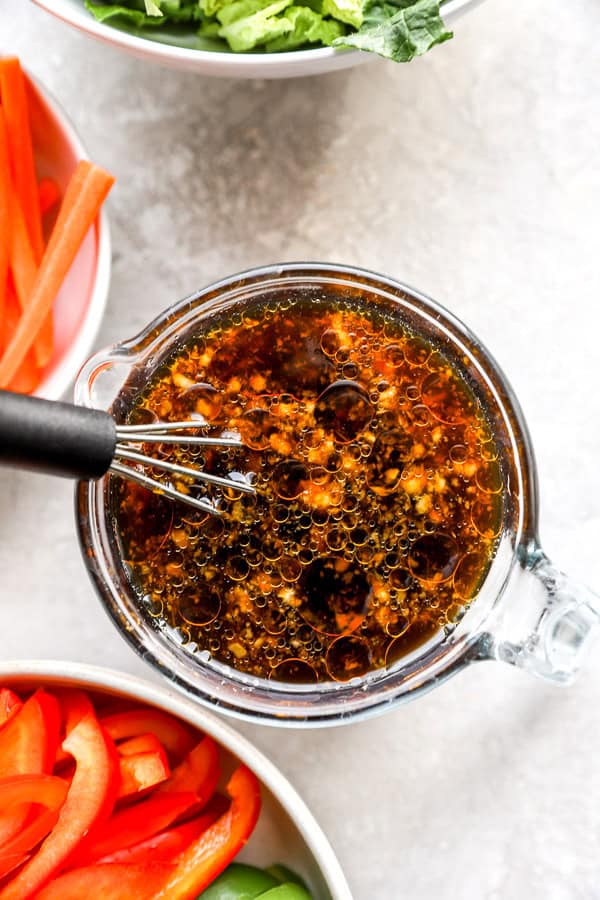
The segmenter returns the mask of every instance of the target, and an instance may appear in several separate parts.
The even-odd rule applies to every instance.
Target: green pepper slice
[[[267,867],[266,872],[273,876],[279,883],[287,883],[289,882],[298,884],[306,890],[307,886],[300,876],[283,864],[278,863]]]
[[[253,900],[278,885],[278,880],[272,875],[258,868],[240,863],[232,863],[227,868],[213,883],[200,894],[197,900]]]
[[[286,882],[268,890],[264,893],[260,895],[260,900],[311,900],[311,896],[304,887],[295,882]]]

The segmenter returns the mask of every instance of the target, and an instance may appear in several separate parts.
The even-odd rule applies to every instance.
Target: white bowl
[[[239,860],[263,867],[278,862],[285,864],[304,878],[315,900],[352,900],[351,892],[332,849],[320,827],[296,791],[278,769],[248,741],[208,711],[161,686],[120,672],[79,663],[41,660],[0,662],[0,685],[14,688],[44,685],[50,688],[57,685],[81,688],[146,703],[176,716],[214,738],[221,746],[231,761],[238,760],[248,765],[261,781],[262,806],[258,824]]]
[[[169,67],[190,70],[206,75],[221,77],[254,78],[283,78],[317,74],[352,67],[376,58],[373,54],[352,50],[324,48],[276,53],[255,53],[237,54],[225,52],[205,51],[178,47],[137,36],[96,21],[83,5],[83,0],[34,0],[38,5],[59,18],[92,36],[119,47],[138,57],[157,62]],[[478,5],[483,0],[448,0],[443,9],[444,20],[451,25],[460,14]]]
[[[95,226],[86,237],[54,303],[55,349],[53,356],[43,373],[41,382],[35,392],[37,396],[55,401],[65,394],[91,350],[101,322],[107,301],[111,266],[111,252],[108,219],[103,209]],[[38,81],[27,74],[28,94],[36,169],[40,177],[50,177],[58,184],[62,196],[78,160],[89,157],[70,120],[57,102]]]

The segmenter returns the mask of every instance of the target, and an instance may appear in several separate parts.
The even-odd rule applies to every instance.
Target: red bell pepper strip
[[[216,789],[220,773],[219,766],[218,748],[214,740],[209,736],[205,736],[177,767],[173,771],[170,778],[159,787],[159,793],[190,791],[195,792],[200,806],[204,806],[209,800]]]
[[[108,817],[113,807],[118,782],[116,752],[98,724],[91,702],[82,691],[69,691],[64,694],[62,703],[66,721],[66,736],[62,746],[74,757],[76,764],[75,772],[57,822],[36,853],[0,892],[0,900],[26,900],[42,888],[63,865],[85,834],[97,823]]]
[[[60,807],[64,801],[69,785],[63,779],[45,774],[37,775],[18,775],[0,780],[0,809],[7,810],[17,804],[39,804],[47,808],[36,819],[0,848],[0,878],[8,873],[27,857],[28,852],[49,832],[58,818]]]
[[[4,726],[0,731],[0,779],[15,774],[51,773],[56,753],[60,724],[60,713],[57,701],[54,697],[43,690],[38,690]]]
[[[167,752],[172,760],[180,760],[193,748],[196,739],[190,729],[173,717],[158,710],[148,707],[140,707],[135,709],[102,717],[100,721],[102,726],[115,742],[134,737],[150,732],[155,735]]]
[[[220,804],[215,803],[197,817],[182,825],[161,832],[139,843],[107,855],[98,860],[99,863],[142,863],[150,861],[155,862],[171,862],[209,827],[219,816],[223,811]]]
[[[4,877],[14,868],[26,861],[29,855],[29,851],[37,845],[54,827],[59,817],[60,807],[53,809],[49,809],[42,812],[28,825],[24,827],[9,841],[4,844],[0,850],[0,878]]]
[[[170,768],[164,751],[161,746],[159,751],[142,752],[130,755],[121,756],[119,760],[120,774],[120,784],[118,794],[119,799],[143,792],[165,782],[170,774]]]
[[[90,864],[111,853],[138,843],[163,830],[193,806],[197,800],[195,794],[189,792],[184,794],[153,795],[137,803],[116,812],[98,829],[81,843],[70,862],[71,868]],[[1,893],[0,898],[4,900]]]
[[[51,772],[58,742],[60,723],[60,714],[58,704],[54,697],[43,690],[39,690],[23,704],[18,712],[9,719],[0,730],[0,779],[19,774],[38,774]],[[30,810],[30,803],[24,803],[9,809],[0,807],[0,847],[13,837],[22,827]]]
[[[36,895],[36,900],[81,900],[86,897],[104,900],[151,900],[173,868],[172,864],[146,863],[137,865],[119,864],[98,864],[72,870],[56,878]]]
[[[131,756],[143,753],[160,752],[164,755],[165,760],[167,759],[165,750],[156,736],[153,733],[149,732],[119,743],[117,747],[120,756]]]
[[[117,749],[120,756],[125,756],[145,752],[151,752],[156,751],[164,753],[166,760],[167,758],[163,746],[155,735],[151,731],[123,741],[118,744]],[[55,765],[61,766],[73,758],[59,747],[55,761]]]
[[[257,778],[246,766],[241,765],[232,775],[227,785],[227,792],[232,799],[229,809],[177,858],[175,870],[155,896],[153,900],[194,900],[226,867],[246,843],[256,824],[260,810],[260,786]]]
[[[168,778],[171,772],[166,753],[162,745],[153,733],[146,733],[122,742],[118,746],[121,780],[119,792],[119,798],[142,792],[163,782]]]
[[[7,688],[0,689],[0,728],[24,705],[16,693]]]
[[[15,854],[11,854],[2,860],[0,864],[0,878],[3,878],[11,872],[25,863],[29,859],[31,855],[30,853],[22,854],[17,853]]]
[[[45,774],[22,774],[0,779],[0,809],[5,809],[20,803],[36,803],[49,808],[55,808],[61,805],[67,794],[68,784],[61,778]]]

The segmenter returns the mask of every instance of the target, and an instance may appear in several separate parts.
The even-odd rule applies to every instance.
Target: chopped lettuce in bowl
[[[98,21],[138,30],[146,36],[185,46],[242,53],[256,52],[271,53],[322,46],[347,47],[368,51],[398,62],[407,62],[453,36],[444,24],[440,11],[440,0],[123,0],[116,4],[93,0],[85,0],[85,5]]]

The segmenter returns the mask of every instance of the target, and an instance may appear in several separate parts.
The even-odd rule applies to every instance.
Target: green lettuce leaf
[[[342,24],[333,20],[324,20],[322,16],[305,6],[291,6],[286,9],[283,15],[292,23],[294,30],[266,43],[265,48],[268,52],[277,52],[293,50],[305,44],[321,43],[328,46],[339,36],[345,32]]]
[[[218,34],[227,40],[228,44],[234,52],[246,52],[258,46],[292,31],[294,26],[286,17],[278,17],[278,14],[291,4],[292,0],[279,0],[248,16],[238,19],[230,24],[222,26]]]
[[[418,0],[410,5],[405,5],[405,0],[399,0],[399,3],[374,3],[365,17],[365,24],[360,31],[346,35],[335,40],[332,46],[344,46],[372,52],[397,62],[407,62],[431,49],[435,45],[443,42],[454,36],[446,28],[440,14],[440,0]]]
[[[160,0],[160,7],[165,18],[171,22],[182,23],[201,21],[204,16],[198,0]]]
[[[117,18],[139,29],[147,26],[154,27],[162,25],[169,21],[183,23],[198,21],[202,19],[202,12],[198,0],[161,0],[160,4],[151,4],[158,10],[158,14],[154,13],[149,15],[146,11],[146,0],[130,0],[129,4],[107,4],[90,0],[85,0],[85,6],[99,22],[107,21],[113,18]]]
[[[122,0],[115,2],[100,0],[84,0],[86,7],[96,19],[132,31],[145,30],[149,38],[172,44],[222,51],[228,47],[235,52],[246,52],[263,48],[268,52],[283,52],[313,46],[351,47],[376,53],[392,60],[406,62],[451,37],[440,16],[440,0]]]
[[[85,0],[85,5],[88,11],[95,17],[97,21],[102,22],[115,18],[120,18],[137,28],[141,28],[148,25],[153,26],[162,23],[162,19],[148,16],[144,11],[118,4],[110,4],[96,3],[91,0]]]
[[[163,13],[158,5],[152,0],[144,0],[145,6],[145,10],[148,16],[155,16],[162,17]]]
[[[322,7],[323,15],[328,15],[336,19],[359,29],[363,22],[363,0],[323,0]]]
[[[318,14],[323,15],[323,0],[304,0],[303,6],[311,9]]]
[[[211,17],[215,15],[220,9],[226,5],[227,0],[199,0],[201,8],[206,17]]]
[[[200,36],[208,38],[219,38],[219,31],[221,26],[219,22],[215,20],[204,20],[197,32]]]
[[[228,25],[240,19],[246,18],[263,9],[271,5],[274,0],[233,0],[233,2],[227,0],[226,5],[216,13],[217,18],[222,25]]]

